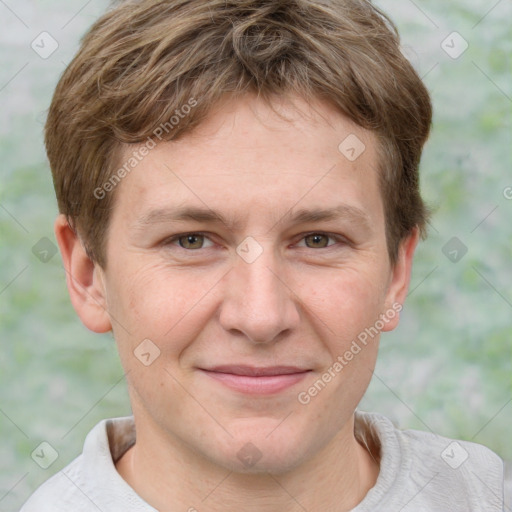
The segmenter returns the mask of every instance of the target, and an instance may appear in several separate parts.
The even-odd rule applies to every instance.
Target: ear
[[[419,240],[419,230],[416,226],[410,235],[400,243],[397,260],[394,266],[391,270],[391,274],[385,303],[387,311],[394,311],[392,319],[390,314],[386,315],[389,319],[381,331],[390,331],[396,328],[399,322],[399,314],[395,314],[401,310],[409,288],[414,253]]]
[[[55,234],[61,253],[66,274],[67,287],[73,307],[83,323],[89,329],[98,333],[109,332],[112,328],[106,305],[106,293],[102,268],[91,260],[87,254],[80,239],[75,231],[69,224],[65,215],[59,214],[55,222],[54,228]]]

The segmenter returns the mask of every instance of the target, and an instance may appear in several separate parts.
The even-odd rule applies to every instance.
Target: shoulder
[[[125,499],[130,500],[130,490],[116,471],[114,462],[135,440],[133,417],[104,420],[97,424],[89,433],[85,441],[82,454],[44,483],[36,490],[24,505],[20,512],[84,512],[103,510],[106,503],[110,506],[112,500],[121,502]]]
[[[388,480],[389,486],[385,494],[393,499],[403,501],[412,510],[436,510],[449,509],[453,511],[502,511],[504,491],[504,462],[499,456],[485,446],[467,441],[450,439],[433,433],[415,430],[401,430],[395,427],[391,421],[382,415],[370,413],[357,413],[359,421],[365,424],[379,440],[381,451],[381,471]]]
[[[95,508],[92,503],[86,504],[86,497],[73,482],[81,472],[82,460],[83,456],[81,454],[67,466],[41,485],[30,497],[19,512],[62,512],[72,510],[77,512],[88,511],[91,507]]]
[[[497,507],[496,510],[502,510],[504,483],[504,462],[498,455],[483,445],[463,440],[456,440],[437,435],[433,433],[413,430],[404,430],[398,434],[403,444],[407,446],[411,464],[411,475],[431,474],[433,479],[431,483],[437,494],[451,498],[455,495],[460,494],[460,500],[465,500],[469,503],[480,502],[485,499],[486,503]]]

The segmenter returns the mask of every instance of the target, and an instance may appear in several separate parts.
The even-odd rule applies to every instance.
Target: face
[[[127,376],[138,432],[166,445],[182,446],[225,468],[240,471],[285,471],[317,455],[350,424],[354,411],[368,385],[376,359],[379,337],[374,331],[394,329],[398,319],[397,302],[403,301],[412,251],[401,250],[397,267],[390,266],[386,244],[384,211],[378,183],[375,137],[320,102],[310,107],[295,97],[295,107],[283,100],[274,106],[287,118],[280,117],[260,100],[249,97],[219,107],[196,131],[175,142],[159,143],[118,186],[106,247],[108,262],[100,281],[108,315]],[[357,158],[342,143],[347,137],[363,151]]]

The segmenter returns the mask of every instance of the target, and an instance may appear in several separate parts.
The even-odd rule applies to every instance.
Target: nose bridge
[[[264,249],[256,259],[250,262],[242,257],[237,257],[233,270],[230,274],[228,286],[220,317],[224,329],[242,332],[250,340],[254,342],[271,342],[284,331],[290,330],[297,324],[299,317],[291,291],[279,279],[279,264],[270,247]]]

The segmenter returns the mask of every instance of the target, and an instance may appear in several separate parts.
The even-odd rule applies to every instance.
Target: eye
[[[200,233],[185,233],[187,234],[178,235],[168,240],[166,243],[172,245],[177,243],[181,248],[189,250],[195,250],[204,248],[212,246],[213,244],[204,234]]]
[[[334,237],[328,235],[324,233],[310,233],[302,238],[301,242],[297,245],[301,246],[302,239],[304,241],[304,245],[309,248],[323,248],[328,247],[334,244],[338,240]],[[329,243],[329,240],[334,240],[334,243]]]

